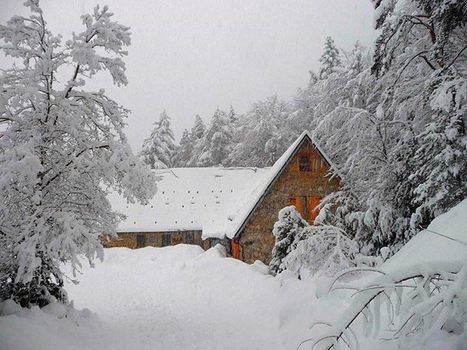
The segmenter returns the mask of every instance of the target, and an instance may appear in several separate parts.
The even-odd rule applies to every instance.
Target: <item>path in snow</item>
[[[300,340],[306,336],[309,328],[305,322],[298,322],[297,316],[308,312],[306,305],[297,311],[297,298],[313,299],[311,290],[303,290],[304,284],[298,291],[296,283],[292,283],[288,294],[284,292],[279,280],[265,274],[260,265],[251,266],[230,258],[223,258],[220,249],[212,249],[205,253],[199,247],[181,245],[174,247],[131,250],[123,248],[106,249],[104,263],[98,264],[94,270],[86,267],[78,285],[66,285],[70,299],[74,300],[76,308],[88,308],[95,312],[103,322],[105,331],[101,340],[108,338],[105,343],[120,349],[282,349],[295,348]]]

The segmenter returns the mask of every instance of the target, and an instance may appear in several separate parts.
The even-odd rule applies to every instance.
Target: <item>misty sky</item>
[[[207,122],[217,107],[227,110],[232,104],[237,112],[245,112],[253,102],[275,94],[284,99],[294,95],[298,87],[304,87],[309,79],[308,71],[318,69],[324,39],[328,34],[334,38],[339,48],[350,49],[357,39],[367,46],[371,46],[376,35],[373,29],[373,11],[370,0],[139,0],[40,0],[50,29],[55,33],[62,33],[67,40],[72,31],[81,31],[80,15],[91,11],[96,4],[108,4],[117,21],[132,28],[132,41],[126,61],[129,84],[122,88],[112,88],[111,81],[100,76],[94,84],[105,87],[111,97],[133,111],[128,121],[127,134],[134,149],[139,151],[143,139],[149,135],[152,125],[164,108],[171,117],[173,129],[178,138],[184,128],[191,128],[195,114],[200,114]],[[0,22],[5,23],[12,15],[29,13],[21,6],[23,0],[0,0]],[[0,69],[8,63],[0,56]]]

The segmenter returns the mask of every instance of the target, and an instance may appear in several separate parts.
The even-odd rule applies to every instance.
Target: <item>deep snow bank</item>
[[[0,317],[0,349],[172,349],[295,349],[300,341],[309,335],[309,321],[312,316],[339,309],[339,301],[328,302],[313,306],[315,299],[313,281],[300,281],[286,274],[277,279],[267,274],[267,268],[260,262],[250,265],[231,258],[226,258],[222,247],[218,246],[205,252],[197,246],[178,245],[174,247],[133,249],[114,248],[105,250],[105,261],[97,264],[94,269],[84,268],[78,285],[68,284],[66,288],[76,308],[90,308],[98,317],[80,318],[78,323],[37,309]]]
[[[327,287],[323,280],[311,280],[300,281],[286,272],[274,278],[267,274],[267,268],[260,262],[251,265],[226,257],[220,245],[205,252],[198,246],[179,245],[174,247],[137,249],[115,248],[105,250],[105,261],[94,268],[84,267],[78,286],[68,283],[66,288],[76,308],[93,310],[78,311],[73,308],[55,304],[41,310],[37,308],[25,310],[8,301],[0,305],[0,350],[85,349],[108,350],[133,349],[164,349],[237,349],[296,349],[300,341],[316,335],[310,331],[310,325],[319,319],[335,323],[348,305],[351,294],[340,291],[316,300],[316,287]],[[467,200],[435,220],[427,231],[420,233],[382,267],[388,270],[439,259],[455,260],[467,257],[467,247],[455,240],[467,241]],[[425,349],[463,349],[466,339],[444,336],[427,342]],[[362,339],[362,349],[383,349],[377,339],[369,340]],[[70,270],[64,266],[64,271],[70,276]],[[395,349],[387,343],[384,349]]]

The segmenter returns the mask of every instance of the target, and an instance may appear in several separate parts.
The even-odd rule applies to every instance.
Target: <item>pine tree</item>
[[[321,63],[321,67],[319,71],[319,79],[326,79],[330,75],[335,72],[337,68],[341,65],[341,61],[339,55],[339,51],[335,45],[333,40],[329,35],[325,41],[324,48],[324,52],[319,60]]]
[[[70,262],[74,274],[80,266],[79,254],[86,257],[90,263],[96,257],[103,258],[103,248],[98,238],[102,233],[114,234],[119,216],[113,212],[106,196],[112,187],[131,201],[138,200],[145,203],[155,191],[155,178],[132,153],[123,131],[128,111],[107,96],[103,89],[96,91],[84,91],[85,82],[101,71],[110,73],[116,85],[127,84],[122,56],[126,55],[124,48],[130,44],[129,28],[112,21],[112,16],[107,7],[95,7],[93,14],[81,16],[85,29],[63,44],[61,37],[53,35],[48,28],[38,1],[30,0],[24,3],[32,13],[29,18],[15,16],[4,25],[0,25],[0,39],[4,40],[3,53],[15,59],[15,65],[0,72],[0,120],[3,129],[0,139],[0,299],[12,298],[23,306],[36,305],[43,306],[55,299],[66,302],[66,296],[60,264]],[[72,78],[62,85],[56,77],[68,73],[69,67],[73,67]]]
[[[230,106],[230,109],[228,115],[229,121],[231,125],[235,125],[236,124],[238,120],[238,116],[233,107],[234,106]]]
[[[195,120],[193,128],[191,130],[191,134],[193,138],[195,141],[198,140],[202,139],[204,136],[206,131],[206,127],[203,121],[199,115],[195,115]]]
[[[232,135],[232,131],[228,117],[225,112],[217,108],[212,118],[204,139],[204,146],[198,160],[198,166],[216,166],[225,164],[231,149]]]
[[[275,242],[269,267],[270,272],[275,275],[281,272],[285,269],[283,262],[284,258],[295,248],[297,243],[301,240],[305,229],[308,225],[306,221],[302,219],[300,215],[294,206],[289,206],[280,210],[278,216],[278,221],[274,224],[273,233],[275,237]]]
[[[154,123],[154,128],[149,138],[143,141],[143,148],[140,154],[144,162],[150,166],[153,169],[169,168],[173,166],[173,158],[176,148],[173,132],[170,125],[170,119],[165,110],[160,115],[160,120]]]
[[[186,128],[182,134],[179,145],[176,152],[174,156],[173,163],[175,167],[187,167],[193,155],[194,148],[192,135],[190,133]]]

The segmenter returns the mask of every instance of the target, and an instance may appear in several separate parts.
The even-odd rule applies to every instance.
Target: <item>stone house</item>
[[[182,243],[199,245],[206,249],[218,243],[224,244],[231,256],[249,263],[260,260],[268,264],[275,241],[272,230],[280,209],[293,204],[306,220],[312,224],[317,214],[316,207],[324,196],[338,189],[340,182],[338,175],[331,176],[332,162],[312,139],[308,132],[303,132],[271,168],[186,168],[164,169],[156,171],[159,178],[157,194],[148,205],[127,204],[120,196],[113,194],[109,197],[114,210],[126,215],[126,219],[120,223],[117,230],[118,238],[105,243],[109,247],[122,246],[132,248],[151,246],[160,247]]]

